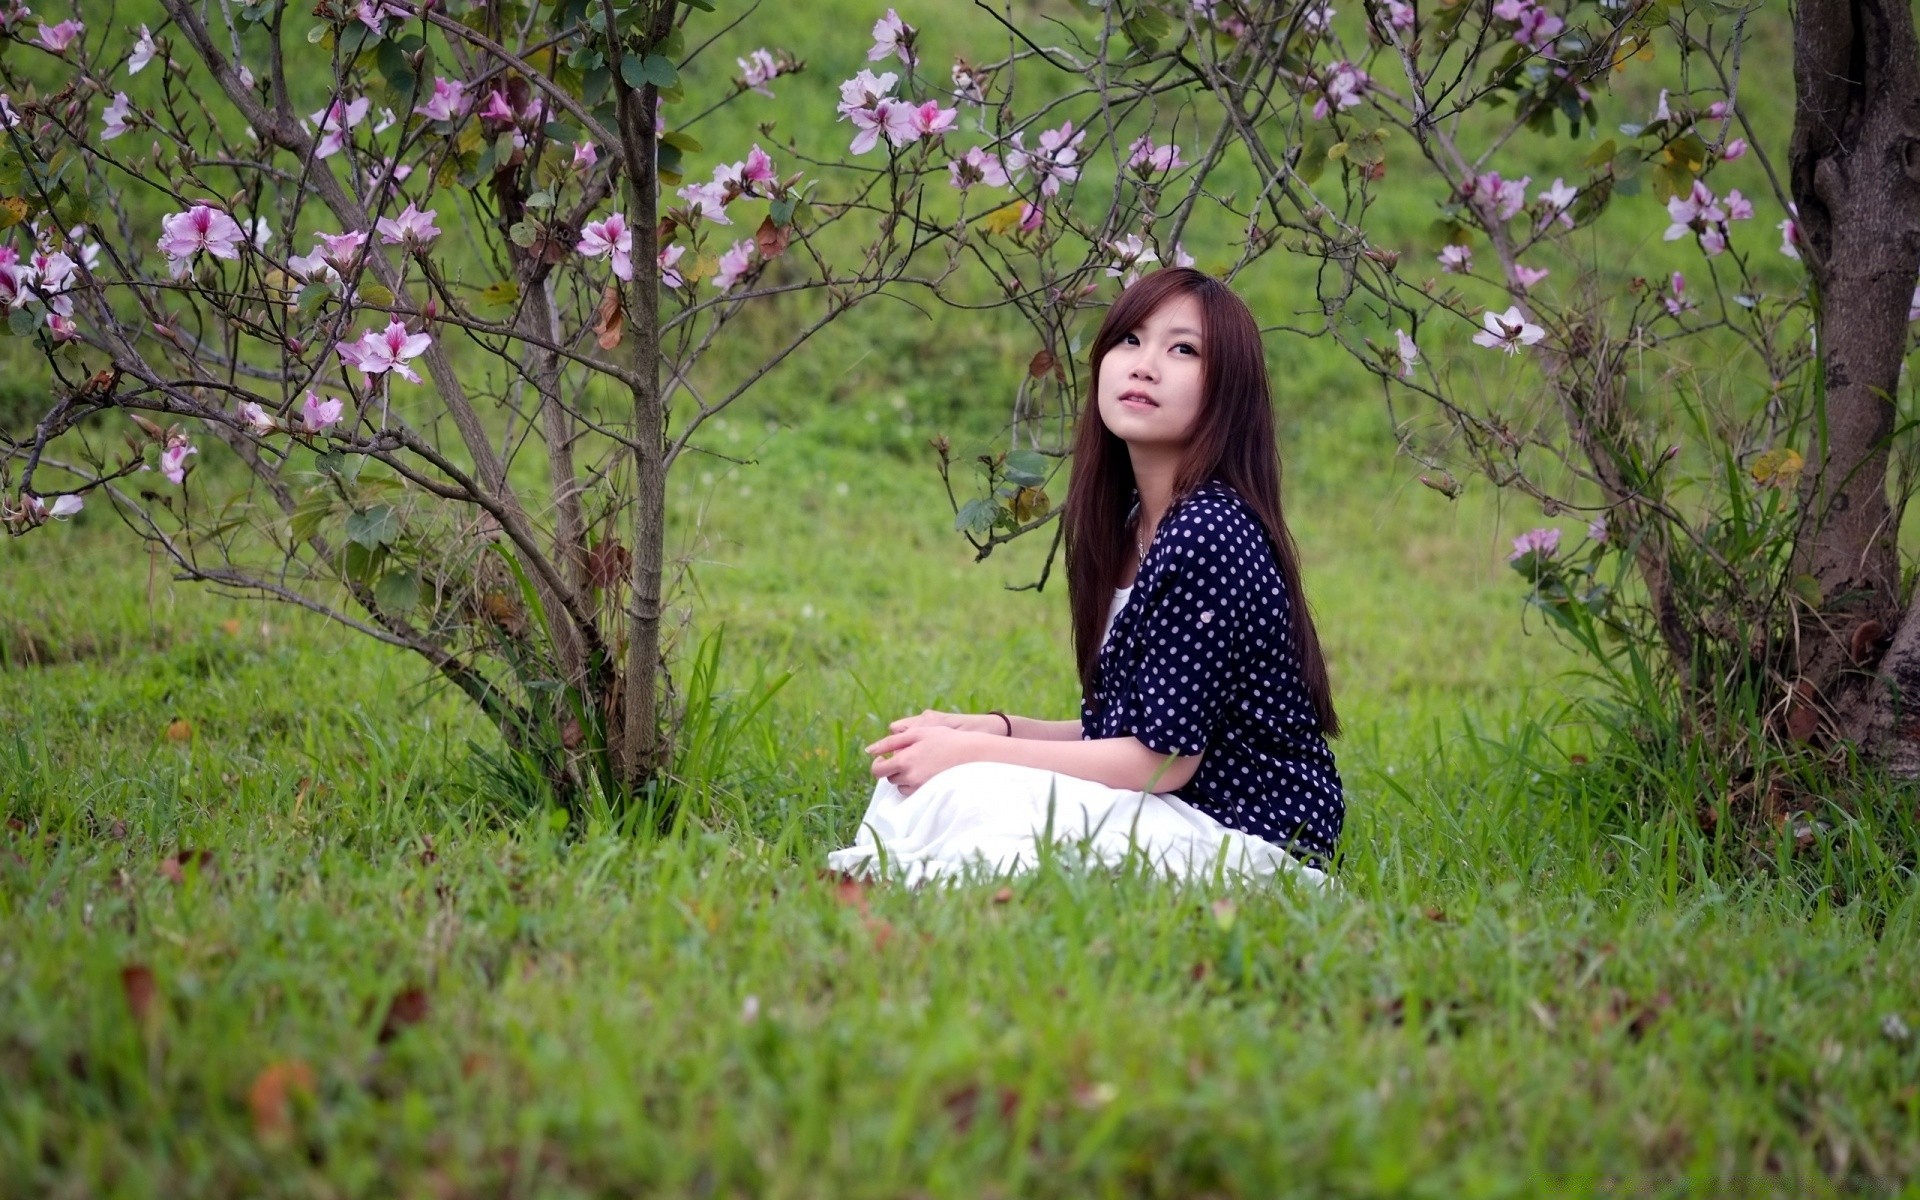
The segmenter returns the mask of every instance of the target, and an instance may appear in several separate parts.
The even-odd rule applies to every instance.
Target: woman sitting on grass
[[[1080,421],[1064,520],[1069,594],[1082,693],[1080,720],[929,711],[894,721],[887,736],[867,747],[878,782],[854,846],[830,854],[832,867],[856,874],[894,872],[913,882],[983,864],[1001,872],[1033,865],[1042,838],[1082,844],[1101,861],[1118,862],[1133,848],[1161,869],[1192,876],[1216,869],[1263,876],[1285,871],[1319,884],[1345,816],[1341,783],[1326,738],[1339,732],[1327,672],[1301,588],[1297,555],[1282,515],[1270,389],[1258,326],[1246,305],[1224,283],[1195,270],[1170,268],[1128,286],[1108,312],[1091,349],[1092,397]]]

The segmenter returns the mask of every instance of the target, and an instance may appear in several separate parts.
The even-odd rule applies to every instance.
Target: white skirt
[[[853,846],[828,853],[828,867],[856,876],[897,878],[909,884],[975,872],[1006,874],[1036,867],[1043,843],[1106,865],[1119,865],[1136,853],[1156,871],[1185,879],[1210,879],[1225,875],[1265,880],[1282,875],[1319,889],[1328,877],[1267,841],[1229,828],[1174,795],[1122,790],[1036,768],[978,761],[943,771],[906,796],[887,779],[877,784]]]

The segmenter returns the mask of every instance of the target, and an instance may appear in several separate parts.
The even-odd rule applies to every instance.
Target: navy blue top
[[[1205,755],[1191,780],[1174,793],[1225,825],[1284,847],[1318,867],[1333,853],[1345,819],[1342,785],[1292,646],[1288,592],[1259,516],[1226,484],[1212,480],[1174,503],[1163,518],[1128,599],[1099,654],[1093,691],[1081,701],[1084,739],[1132,736],[1160,755]]]

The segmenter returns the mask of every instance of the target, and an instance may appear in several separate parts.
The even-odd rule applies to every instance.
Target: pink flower
[[[46,321],[48,332],[53,341],[57,343],[76,340],[80,336],[78,326],[68,314],[55,310],[48,313]]]
[[[1544,280],[1550,273],[1549,269],[1539,268],[1533,268],[1516,263],[1513,270],[1515,283],[1522,290],[1527,290]]]
[[[1513,538],[1513,549],[1508,558],[1509,562],[1517,562],[1529,555],[1537,555],[1541,560],[1555,557],[1562,533],[1556,528],[1536,528]]]
[[[929,100],[914,109],[914,128],[917,135],[923,137],[938,136],[952,130],[957,120],[957,108],[941,109],[937,101]]]
[[[1438,257],[1441,269],[1445,273],[1454,273],[1465,274],[1470,272],[1472,267],[1472,252],[1469,246],[1458,244],[1449,244],[1440,251]]]
[[[335,348],[343,361],[359,369],[369,376],[390,372],[416,383],[421,382],[420,376],[406,365],[407,361],[419,356],[431,345],[432,339],[428,333],[409,334],[405,325],[394,318],[384,331],[367,330],[357,342],[342,342]]]
[[[1707,228],[1701,232],[1699,240],[1702,249],[1707,257],[1714,257],[1725,251],[1727,242],[1723,226],[1715,225]]]
[[[84,25],[76,20],[67,20],[51,26],[42,22],[36,36],[36,41],[45,49],[56,54],[64,54],[75,38],[84,32]]]
[[[1920,286],[1917,286],[1910,300],[1909,317],[1910,323],[1920,319]]]
[[[1155,145],[1149,136],[1143,135],[1130,144],[1126,167],[1146,177],[1155,174],[1167,174],[1187,166],[1177,144]]]
[[[1117,242],[1107,242],[1106,247],[1117,257],[1105,270],[1108,277],[1127,276],[1126,282],[1129,286],[1135,276],[1131,273],[1139,268],[1158,261],[1158,253],[1145,244],[1138,234],[1131,234]]]
[[[416,107],[415,113],[436,121],[452,121],[464,113],[471,103],[464,81],[435,76],[432,95],[426,103]]]
[[[302,423],[305,431],[311,434],[322,433],[340,420],[343,412],[343,403],[340,399],[330,397],[323,400],[310,389],[304,394],[301,411]]]
[[[918,61],[912,47],[917,30],[905,24],[893,8],[889,8],[885,16],[876,22],[872,29],[874,43],[867,55],[869,61],[879,61],[896,54],[910,69]]]
[[[1705,117],[1710,120],[1724,120],[1732,110],[1727,100],[1723,99],[1712,102],[1705,111]]]
[[[1474,343],[1488,348],[1499,349],[1511,356],[1522,346],[1530,346],[1542,340],[1545,332],[1543,328],[1528,321],[1517,305],[1512,305],[1504,313],[1496,314],[1489,310],[1483,316],[1485,329],[1473,337]]]
[[[185,275],[195,254],[203,250],[219,258],[237,259],[246,237],[240,225],[225,213],[208,205],[198,204],[183,213],[170,214],[162,220],[163,234],[156,245],[170,260],[170,270],[175,279]]]
[[[949,163],[950,181],[952,186],[963,191],[976,182],[984,183],[990,186],[1005,187],[1009,181],[1005,168],[997,158],[978,146],[968,149],[965,155]]]
[[[1195,266],[1197,260],[1185,251],[1181,243],[1176,243],[1173,256],[1172,265],[1177,268],[1190,268]]]
[[[1336,11],[1331,4],[1322,4],[1317,6],[1305,9],[1302,15],[1302,24],[1305,29],[1320,32],[1324,32],[1329,29]]]
[[[1563,179],[1556,177],[1552,186],[1537,196],[1537,202],[1542,205],[1544,210],[1557,213],[1568,209],[1577,197],[1578,193],[1577,189],[1565,183]]]
[[[730,291],[750,269],[755,251],[755,243],[750,239],[736,242],[719,258],[719,268],[713,279],[714,286],[722,292]]]
[[[257,250],[264,250],[274,236],[268,216],[261,215],[253,217],[244,227],[248,242]]]
[[[624,214],[616,213],[601,221],[587,223],[582,230],[582,236],[576,247],[577,252],[588,258],[596,258],[611,255],[614,274],[622,280],[632,281],[632,236]]]
[[[1401,329],[1396,329],[1397,354],[1401,364],[1399,376],[1402,380],[1411,380],[1414,375],[1414,367],[1420,360],[1418,348],[1413,339]]]
[[[272,415],[268,414],[260,404],[251,401],[239,404],[239,416],[256,436],[264,436],[275,432],[278,427],[278,422]]]
[[[957,59],[951,70],[950,75],[957,101],[979,105],[983,105],[985,101],[983,79],[973,68],[962,60]]]
[[[1754,208],[1751,201],[1741,195],[1737,189],[1733,189],[1723,198],[1728,220],[1747,220],[1754,216]]]
[[[1084,130],[1076,133],[1070,120],[1057,129],[1043,132],[1039,135],[1039,148],[1029,153],[1024,146],[1022,133],[1014,133],[1012,140],[1012,149],[1006,156],[1007,168],[1015,175],[1030,167],[1041,180],[1040,189],[1042,196],[1056,197],[1062,183],[1071,182],[1079,177],[1080,169],[1076,164],[1080,145],[1086,135]]]
[[[890,71],[876,77],[870,70],[863,69],[850,79],[840,85],[842,99],[836,110],[844,116],[850,115],[852,109],[871,109],[877,101],[889,97],[899,77]]]
[[[1563,32],[1565,24],[1561,18],[1538,6],[1533,6],[1523,15],[1514,34],[1514,41],[1523,46],[1537,50],[1542,49]]]
[[[730,197],[730,190],[724,182],[711,182],[704,184],[690,184],[678,189],[677,195],[688,201],[694,216],[720,225],[732,225],[731,221],[726,212],[726,205]]]
[[[32,287],[35,279],[35,272],[32,266],[9,259],[0,263],[0,298],[5,300],[9,310],[21,308],[28,303],[37,301],[39,297]],[[12,253],[9,246],[7,252]]]
[[[742,72],[742,85],[772,99],[774,93],[765,85],[781,75],[780,65],[766,49],[760,48],[751,52],[747,59],[735,59]]]
[[[776,175],[769,156],[756,144],[751,146],[749,153],[739,174],[741,181],[749,185],[759,185],[775,182]]]
[[[1663,240],[1677,240],[1695,228],[1697,223],[1710,219],[1708,215],[1710,211],[1718,212],[1714,208],[1714,198],[1703,182],[1696,180],[1687,196],[1674,196],[1666,202],[1671,223],[1663,236]]]
[[[1782,235],[1781,254],[1797,260],[1801,258],[1800,248],[1800,237],[1797,225],[1797,206],[1789,204],[1789,216],[1780,221],[1777,227]]]
[[[47,510],[47,516],[54,519],[64,519],[73,515],[82,510],[84,506],[84,498],[77,494],[64,494],[55,498]]]
[[[332,263],[343,271],[349,269],[358,257],[360,249],[369,239],[364,231],[351,231],[340,235],[317,233],[316,238],[324,247],[324,256]]]
[[[316,158],[324,159],[338,153],[345,145],[349,132],[366,117],[372,102],[364,96],[348,104],[336,100],[325,109],[311,115],[310,122],[321,134],[315,152]]]
[[[1693,310],[1696,306],[1692,300],[1686,297],[1686,282],[1683,274],[1676,271],[1670,277],[1670,295],[1664,299],[1664,306],[1670,315],[1677,317],[1684,312]]]
[[[10,103],[9,97],[4,93],[0,93],[0,126],[9,129],[17,127],[21,119]]]
[[[1745,156],[1749,148],[1748,142],[1741,138],[1735,138],[1728,142],[1724,148],[1721,155],[1722,161],[1735,161]]]
[[[573,150],[571,166],[573,170],[583,173],[590,171],[597,163],[597,148],[591,140],[576,143]]]
[[[197,449],[182,436],[176,435],[169,438],[160,457],[160,471],[169,482],[178,485],[183,484],[187,470],[186,459],[197,454]]]
[[[1319,96],[1312,110],[1314,120],[1325,120],[1332,111],[1342,111],[1360,104],[1371,80],[1367,73],[1344,61],[1335,61],[1326,68]]]
[[[128,67],[129,75],[137,74],[158,54],[158,48],[147,26],[143,23],[140,27],[140,33],[129,60]]]
[[[1376,9],[1384,10],[1389,26],[1396,30],[1407,31],[1413,28],[1415,21],[1415,15],[1412,5],[1402,0],[1375,0]]]
[[[382,241],[388,244],[398,244],[409,241],[416,245],[426,245],[440,234],[441,230],[432,223],[436,215],[436,210],[419,211],[411,201],[398,217],[382,217],[376,223],[376,230]]]
[[[684,285],[684,278],[675,266],[686,250],[685,245],[671,244],[661,248],[656,257],[662,285],[669,288],[678,289]]]
[[[1041,207],[1022,201],[1018,229],[1022,232],[1032,232],[1037,230],[1042,226],[1044,219],[1044,211]]]
[[[1607,543],[1610,533],[1606,514],[1602,513],[1593,519],[1588,525],[1587,534],[1592,541],[1599,543]]]
[[[519,115],[503,90],[496,88],[489,91],[487,104],[477,115],[482,121],[497,121],[512,124],[517,123]]]

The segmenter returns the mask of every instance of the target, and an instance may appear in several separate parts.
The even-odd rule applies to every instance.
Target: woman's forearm
[[[1078,720],[1046,720],[1010,714],[1011,736],[1020,739],[1048,741],[1079,741],[1082,737],[1082,723]]]
[[[1119,789],[1164,792],[1172,791],[1186,784],[1196,771],[1202,756],[1172,757],[1156,753],[1131,736],[1091,740],[990,736],[977,739],[973,758],[1033,767],[1100,783]],[[1066,722],[1034,722],[1041,725],[1058,726]]]

